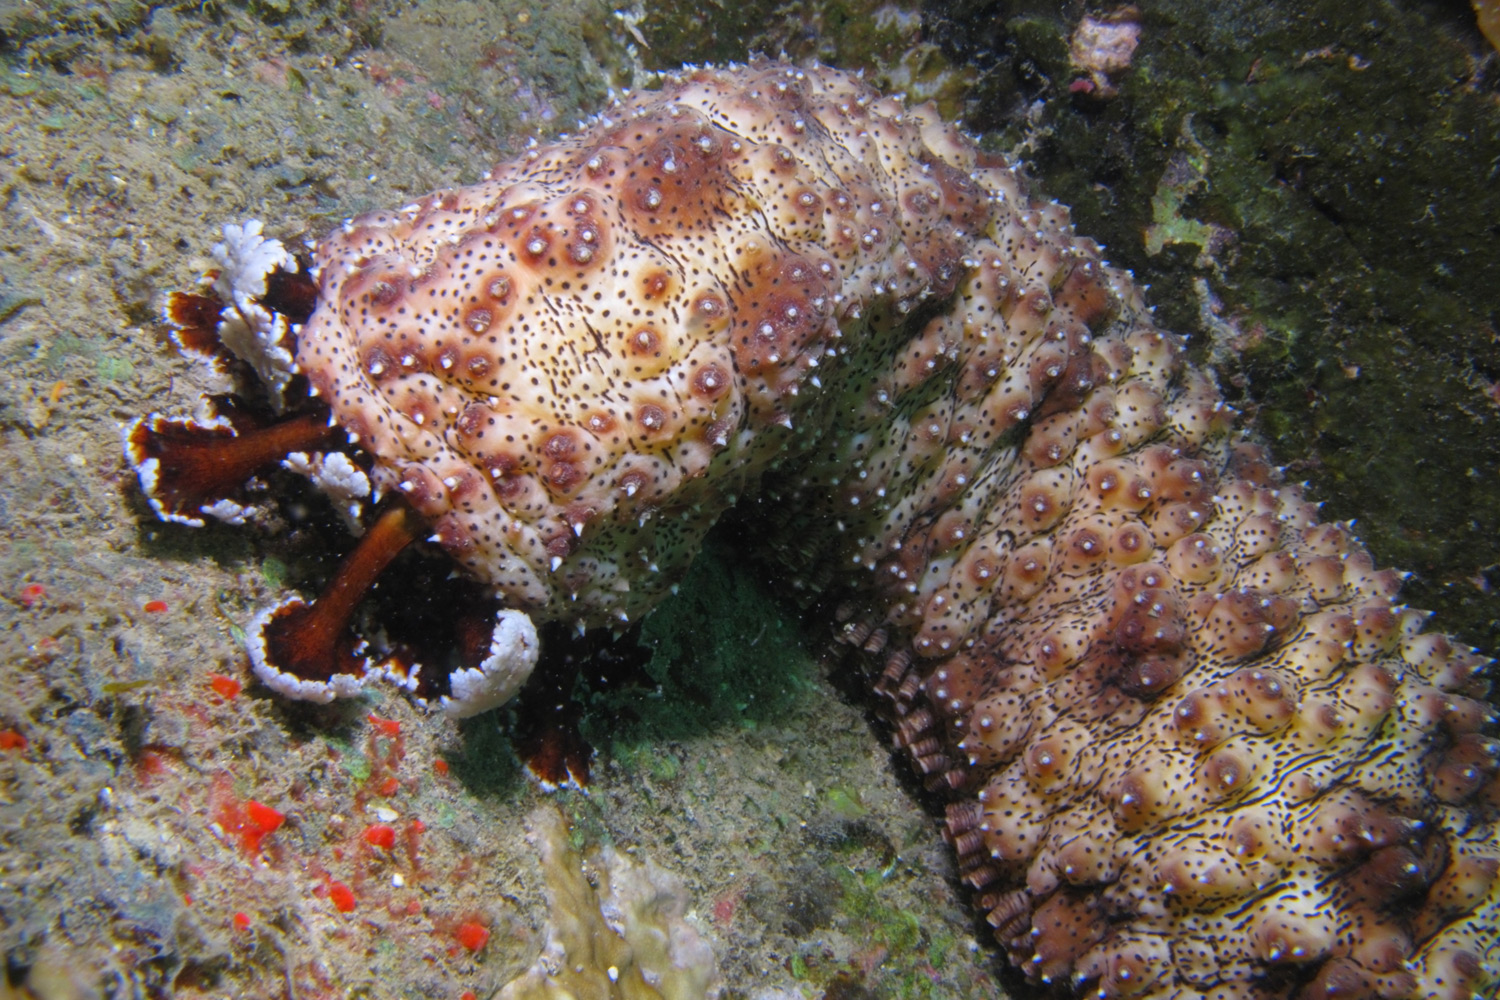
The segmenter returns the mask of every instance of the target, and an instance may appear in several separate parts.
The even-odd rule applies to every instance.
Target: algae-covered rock
[[[1213,360],[1228,391],[1251,413],[1294,479],[1306,479],[1332,519],[1352,518],[1380,561],[1413,572],[1404,594],[1466,640],[1493,649],[1500,635],[1500,342],[1500,188],[1494,176],[1500,152],[1499,70],[1467,12],[1403,5],[1217,3],[1171,0],[1114,11],[1139,22],[1139,44],[1114,96],[1102,95],[1065,55],[1082,19],[1033,4],[976,0],[950,8],[940,21],[952,56],[992,64],[967,115],[994,147],[1020,154],[1044,191],[1073,208],[1075,222],[1145,281],[1165,326],[1193,335],[1197,353]]]

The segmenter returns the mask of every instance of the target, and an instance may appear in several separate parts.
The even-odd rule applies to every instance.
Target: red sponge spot
[[[389,850],[394,846],[396,837],[394,828],[387,824],[379,823],[368,826],[362,835],[362,839],[367,843],[383,850]]]
[[[355,909],[356,901],[353,891],[346,885],[340,882],[333,882],[328,887],[328,898],[339,912],[348,913]]]
[[[465,921],[458,926],[455,935],[460,945],[472,952],[478,951],[484,947],[490,936],[490,930],[477,922]]]
[[[228,774],[222,772],[214,777],[209,794],[209,815],[223,832],[224,836],[238,841],[243,853],[252,858],[260,855],[265,838],[281,826],[286,818],[283,813],[253,799],[241,803],[234,794],[232,780]]]
[[[285,818],[284,814],[255,800],[249,800],[245,807],[247,816],[256,829],[263,835],[268,834],[281,826]]]
[[[242,683],[234,678],[220,674],[212,674],[209,678],[209,684],[220,697],[226,700],[234,699],[242,690]]]

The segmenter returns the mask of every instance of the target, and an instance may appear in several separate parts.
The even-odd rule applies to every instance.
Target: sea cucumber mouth
[[[291,452],[321,452],[344,440],[343,432],[330,422],[327,408],[315,407],[308,412],[267,423],[241,413],[193,418],[176,418],[154,413],[135,421],[123,431],[126,460],[136,474],[141,491],[161,520],[198,527],[210,516],[229,523],[242,523],[250,515],[241,490],[253,476],[279,465]]]
[[[370,680],[388,680],[423,705],[431,705],[453,718],[467,718],[504,705],[515,697],[536,667],[541,645],[529,615],[504,607],[464,580],[451,582],[447,602],[428,602],[427,612],[404,622],[384,620],[378,645],[358,636],[353,629],[356,612],[394,560],[427,531],[424,520],[397,496],[387,501],[312,603],[295,596],[258,613],[247,628],[247,650],[255,676],[276,693],[292,699],[322,703],[358,696]]]
[[[426,531],[425,522],[398,497],[388,501],[312,603],[295,596],[258,613],[247,629],[247,650],[254,674],[271,689],[288,698],[321,703],[358,696],[370,680],[388,680],[423,705],[432,705],[453,718],[466,718],[504,705],[515,697],[536,667],[541,645],[531,618],[522,612],[501,607],[478,588],[459,580],[449,584],[446,602],[429,602],[426,611],[405,622],[383,621],[379,645],[359,637],[352,628],[356,612],[393,561]]]
[[[402,501],[390,502],[343,560],[317,599],[311,605],[295,597],[260,613],[249,630],[248,649],[255,674],[272,689],[291,698],[323,702],[360,693],[371,665],[364,652],[367,644],[355,638],[349,629],[356,609],[387,565],[420,534],[423,526],[420,518]]]
[[[254,675],[284,698],[320,703],[358,696],[370,680],[389,680],[424,705],[430,704],[457,719],[494,709],[514,698],[536,665],[539,649],[535,628],[525,613],[503,608],[476,587],[464,587],[438,622],[430,616],[413,628],[384,627],[378,645],[354,634],[355,613],[391,562],[414,542],[435,530],[426,541],[442,542],[442,525],[433,528],[398,491],[365,524],[364,501],[377,494],[367,476],[371,461],[331,417],[328,407],[313,398],[283,415],[270,418],[247,409],[234,398],[203,398],[195,418],[149,414],[122,430],[124,451],[141,490],[160,520],[200,528],[208,517],[240,525],[262,513],[246,497],[246,484],[280,466],[304,475],[326,494],[360,537],[314,601],[293,596],[259,612],[246,627],[246,648]],[[317,287],[307,268],[252,224],[225,227],[226,242],[215,249],[224,269],[201,294],[172,292],[163,311],[179,347],[222,371],[244,366],[262,375],[277,368],[276,358],[294,353],[296,333],[318,305]],[[271,377],[274,389],[301,385],[300,372],[289,370]]]

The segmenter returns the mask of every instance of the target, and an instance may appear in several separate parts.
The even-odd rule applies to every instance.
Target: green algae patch
[[[462,738],[461,749],[445,756],[451,773],[472,796],[509,800],[516,796],[525,783],[520,762],[516,757],[508,734],[488,714],[458,721],[458,729]]]
[[[654,748],[724,726],[751,729],[784,715],[810,689],[815,668],[793,614],[775,598],[743,560],[732,556],[726,542],[712,538],[676,591],[644,621],[637,641],[650,655],[639,676],[621,688],[583,692],[589,709],[581,729],[596,747],[614,743],[621,760],[652,768],[666,780],[675,775],[675,766],[661,758]],[[636,744],[651,753],[635,752]]]
[[[964,972],[957,950],[965,946],[949,928],[925,923],[922,915],[909,905],[911,884],[918,875],[877,838],[855,836],[829,850],[820,869],[799,866],[790,873],[796,885],[788,890],[782,908],[800,944],[786,964],[793,978],[832,997],[887,997],[893,1000],[934,1000],[955,995],[954,974]]]
[[[1292,482],[1307,481],[1327,520],[1359,519],[1356,531],[1381,563],[1414,572],[1403,593],[1412,604],[1437,611],[1444,628],[1487,649],[1500,644],[1500,340],[1500,187],[1493,182],[1500,155],[1500,117],[1494,106],[1495,70],[1471,21],[1426,9],[1352,7],[1327,0],[1299,6],[1174,0],[1142,12],[1140,45],[1113,98],[1074,92],[1065,50],[1073,22],[1027,3],[967,0],[948,8],[961,56],[992,63],[967,118],[988,131],[986,145],[1021,156],[1044,194],[1071,206],[1076,227],[1104,244],[1111,262],[1135,271],[1165,327],[1190,335],[1190,349],[1217,368],[1227,394],[1258,423]]]
[[[99,377],[107,382],[123,381],[133,377],[135,370],[134,365],[127,359],[104,354],[97,359],[96,369]]]
[[[686,63],[745,61],[757,54],[779,54],[789,61],[803,65],[814,60],[846,70],[862,70],[873,85],[888,93],[905,93],[913,103],[933,100],[947,119],[955,119],[970,103],[970,96],[983,79],[981,67],[950,58],[932,34],[929,16],[918,3],[891,3],[884,0],[817,0],[811,3],[789,4],[771,0],[750,0],[744,3],[702,3],[685,0],[660,0],[627,17],[638,41],[645,44],[637,55],[647,70],[671,71]]]

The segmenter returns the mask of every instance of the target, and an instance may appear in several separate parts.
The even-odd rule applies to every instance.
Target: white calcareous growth
[[[278,268],[291,272],[298,268],[295,259],[280,241],[263,235],[263,224],[258,220],[249,220],[242,224],[225,224],[222,229],[223,241],[214,245],[212,255],[221,268],[212,288],[226,304],[217,332],[224,346],[252,367],[266,387],[271,400],[278,410],[284,405],[283,393],[295,370],[288,320],[260,303],[267,291],[266,279]]]

